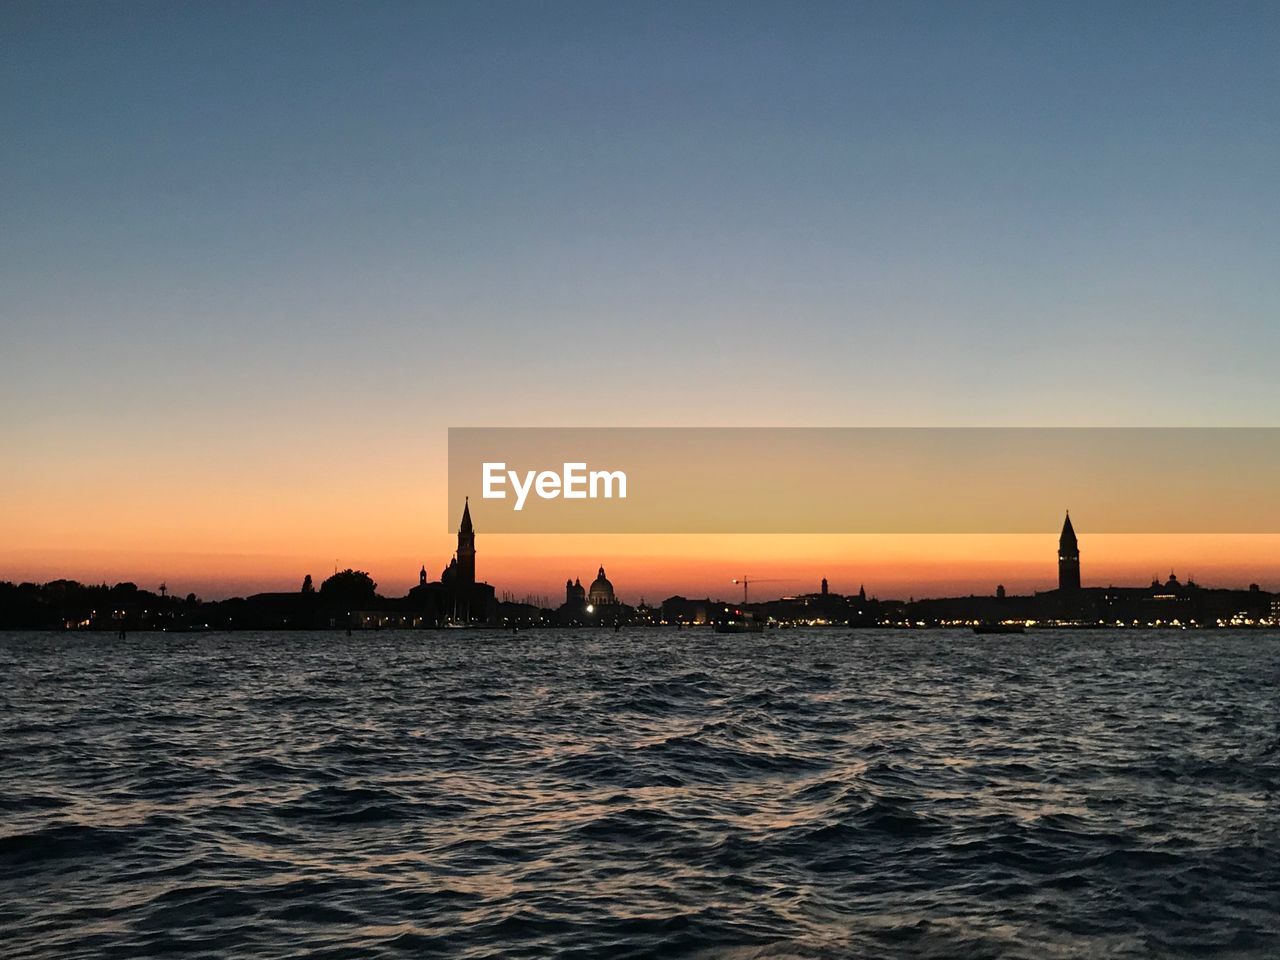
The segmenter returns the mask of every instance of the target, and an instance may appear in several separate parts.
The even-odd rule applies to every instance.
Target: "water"
[[[957,632],[795,631],[745,638],[686,632],[568,633],[132,636],[125,643],[108,636],[0,635],[0,946],[4,957],[680,957],[719,958],[1280,956],[1280,633],[1048,633],[983,638]]]

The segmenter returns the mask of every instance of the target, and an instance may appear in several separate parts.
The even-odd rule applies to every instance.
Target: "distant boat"
[[[753,613],[737,610],[713,621],[713,628],[716,633],[736,634],[749,633],[761,633],[764,629],[764,622],[756,617]]]
[[[975,625],[972,630],[976,634],[1021,634],[1025,632],[1025,627],[1023,624],[1011,623],[988,623]]]

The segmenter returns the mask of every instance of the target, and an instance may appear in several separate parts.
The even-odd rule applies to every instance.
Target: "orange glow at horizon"
[[[385,596],[400,596],[416,583],[420,566],[435,580],[452,554],[458,517],[446,518],[445,469],[425,447],[318,464],[313,450],[308,456],[234,459],[218,464],[193,457],[147,461],[147,468],[95,456],[79,460],[65,453],[26,460],[27,472],[9,479],[9,495],[0,500],[0,580],[132,581],[152,590],[164,581],[172,592],[212,599],[272,590],[296,590],[307,573],[320,582],[336,567],[368,570]],[[531,594],[559,603],[566,578],[592,579],[601,563],[624,601],[657,601],[674,594],[731,598],[740,595],[730,580],[743,574],[782,581],[760,586],[759,598],[816,590],[824,575],[835,592],[852,593],[861,585],[881,599],[991,592],[1001,583],[1012,594],[1055,586],[1058,508],[1054,507],[1051,532],[1032,535],[552,535],[486,534],[484,510],[473,509],[477,533],[477,576],[517,599]],[[1090,535],[1087,517],[1073,515],[1080,538],[1085,585],[1143,585],[1172,571],[1208,586],[1242,587],[1254,581],[1271,590],[1280,589],[1280,535]]]
[[[758,599],[814,591],[825,576],[833,592],[856,593],[861,585],[880,599],[992,593],[999,584],[1015,595],[1056,586],[1056,536],[1034,535],[792,535],[692,537],[671,535],[587,536],[489,535],[477,534],[477,575],[504,595],[546,597],[553,606],[561,601],[565,579],[591,580],[602,563],[623,600],[656,602],[675,594],[731,599],[740,595],[731,580],[744,574],[773,581],[751,592]],[[88,548],[0,549],[0,579],[43,582],[64,577],[85,582],[133,581],[150,590],[165,581],[172,592],[215,599],[264,591],[297,589],[307,573],[319,583],[337,567],[368,570],[385,596],[402,596],[417,580],[419,567],[425,564],[429,579],[436,579],[453,552],[453,538],[434,534],[413,554],[349,541],[339,550],[277,553]],[[1082,535],[1083,580],[1087,586],[1144,585],[1171,572],[1207,586],[1242,588],[1256,581],[1268,590],[1280,590],[1280,535]]]

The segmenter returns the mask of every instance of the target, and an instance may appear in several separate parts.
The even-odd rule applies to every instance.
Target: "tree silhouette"
[[[322,599],[331,604],[352,609],[370,605],[376,598],[376,584],[367,572],[347,569],[327,578],[322,584],[319,591]]]
[[[313,584],[313,580],[311,574],[306,574],[301,587],[301,594],[315,594],[315,588]]]

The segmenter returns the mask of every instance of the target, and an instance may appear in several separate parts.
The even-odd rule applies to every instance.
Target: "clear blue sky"
[[[0,393],[9,448],[28,451],[4,481],[25,496],[59,473],[74,448],[91,483],[124,461],[138,474],[189,480],[174,464],[208,454],[283,470],[313,452],[316,429],[337,427],[380,455],[386,471],[423,470],[440,481],[445,426],[475,424],[933,424],[976,423],[1275,424],[1280,412],[1280,5],[1273,3],[230,3],[7,2],[0,7]]]
[[[615,352],[622,362],[665,362],[687,349],[707,363],[704,386],[720,401],[740,362],[781,365],[764,416],[793,421],[892,417],[899,406],[917,420],[1008,418],[1014,401],[1048,417],[1076,392],[1090,420],[1099,397],[1118,420],[1273,422],[1280,407],[1271,383],[1280,335],[1280,7],[1270,3],[745,4],[109,3],[8,3],[1,9],[3,220],[0,259],[7,327],[19,340],[6,366],[6,398],[19,404],[61,370],[61,404],[94,386],[127,406],[160,398],[123,379],[174,363],[236,377],[258,401],[307,386],[306,370],[337,372],[403,403],[420,399],[401,379],[409,342],[436,380],[458,385],[451,361],[465,354],[480,381],[486,364],[534,371],[550,402],[537,413],[589,417],[591,397],[566,388],[638,389],[644,378],[596,378],[573,354]],[[823,410],[787,406],[793,392]]]

